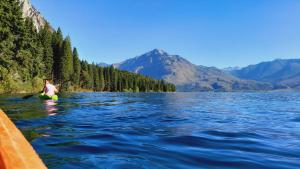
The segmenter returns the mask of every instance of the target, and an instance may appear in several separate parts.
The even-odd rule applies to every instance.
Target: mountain
[[[20,1],[20,5],[23,13],[23,17],[25,18],[27,17],[32,18],[34,26],[35,26],[38,31],[44,26],[47,21],[44,18],[39,11],[35,9],[33,5],[31,4],[29,0],[18,0]]]
[[[112,65],[110,64],[105,63],[103,62],[99,62],[101,63],[97,63],[97,66],[104,67],[108,67]]]
[[[230,72],[235,70],[239,70],[241,68],[237,66],[233,67],[228,67],[221,69],[226,72]]]
[[[239,78],[245,79],[249,79],[259,81],[272,83],[276,85],[285,86],[289,88],[300,89],[300,59],[277,59],[272,61],[259,63],[260,64],[250,65],[248,66],[240,69],[231,71],[231,74]]]
[[[214,67],[197,66],[193,64],[187,60],[177,55],[171,55],[164,51],[159,49],[154,49],[154,50],[137,57],[124,61],[118,64],[114,64],[114,66],[122,70],[125,70],[145,75],[157,79],[163,79],[168,82],[175,84],[179,91],[225,91],[248,90],[268,90],[272,89],[272,85],[266,83],[262,83],[249,80],[242,80]]]

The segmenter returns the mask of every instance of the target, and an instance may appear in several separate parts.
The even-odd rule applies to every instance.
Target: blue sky
[[[31,0],[32,4],[41,12],[54,28],[60,27],[65,35],[71,35],[72,45],[77,47],[81,58],[90,61],[112,63],[120,62],[126,59],[140,55],[155,48],[163,49],[171,54],[177,54],[184,57],[195,64],[209,66],[215,66],[221,68],[231,66],[244,66],[278,58],[300,58],[300,0],[295,0]]]

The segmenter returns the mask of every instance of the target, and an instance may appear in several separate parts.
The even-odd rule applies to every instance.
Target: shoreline
[[[299,92],[300,92],[300,90],[286,89],[288,90],[254,90],[236,91],[184,91],[166,92],[152,92],[154,91],[148,92],[117,92],[119,91],[114,92],[104,91],[99,92],[95,91],[73,91],[63,92],[64,94],[77,93],[277,93],[275,92],[282,93]],[[38,94],[38,92],[15,92],[11,93],[0,93],[0,97],[2,95],[25,95],[34,94]]]

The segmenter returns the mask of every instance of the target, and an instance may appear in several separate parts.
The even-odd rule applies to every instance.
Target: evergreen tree
[[[103,72],[103,68],[100,67],[99,70],[99,91],[103,91],[105,86],[104,76]]]
[[[52,45],[52,35],[51,28],[47,22],[44,27],[44,29],[43,27],[39,33],[40,35],[40,40],[43,47],[43,61],[45,65],[44,74],[45,76],[49,78],[50,76],[52,79],[53,75],[53,67],[54,59]]]
[[[68,35],[63,42],[62,48],[61,51],[61,57],[59,65],[59,72],[60,74],[59,78],[61,82],[62,86],[62,88],[64,91],[68,90],[68,88],[70,85],[71,80],[71,76],[73,73],[73,57],[71,45],[70,38]]]
[[[81,61],[81,69],[80,82],[81,82],[80,86],[85,89],[88,89],[88,84],[90,80],[90,79],[88,71],[88,63],[85,61]]]
[[[88,89],[93,90],[94,88],[94,78],[93,69],[94,65],[92,64],[88,64],[88,70],[89,78],[88,85]]]
[[[44,69],[43,56],[43,48],[38,36],[36,28],[34,27],[32,19],[28,18],[26,18],[24,24],[24,28],[21,34],[21,38],[18,45],[19,45],[19,49],[17,50],[16,57],[15,57],[19,67],[18,69],[23,81],[30,81],[35,77],[41,76],[42,74],[42,70]]]
[[[111,84],[110,71],[109,72],[110,69],[109,68],[105,68],[104,71],[105,85],[105,91],[110,91],[111,89]]]
[[[93,71],[94,83],[94,91],[101,91],[100,84],[100,80],[99,73],[98,69],[100,69],[98,67],[94,65],[93,67]]]
[[[133,78],[133,88],[134,92],[139,92],[138,84],[137,83],[137,79],[135,78]]]
[[[21,14],[22,16],[21,10],[17,7],[18,5],[16,1],[0,1],[0,93],[6,92],[10,92],[12,89],[15,77],[13,75],[17,73],[18,65],[14,60],[17,48],[16,43],[20,37],[18,31],[19,33],[22,29],[23,24]]]
[[[112,84],[113,82],[112,90],[114,91],[118,91],[118,72],[113,69],[113,73]]]
[[[124,78],[123,81],[123,90],[125,90],[125,91],[129,89],[128,85],[128,81],[127,78]]]
[[[110,91],[114,91],[114,68],[112,64],[109,68],[109,76],[110,80],[109,78],[110,84]]]
[[[59,82],[60,78],[60,74],[61,66],[60,68],[61,58],[61,52],[63,41],[63,37],[62,32],[60,28],[59,27],[55,33],[54,31],[52,35],[52,39],[53,57],[53,68],[54,80],[56,83]]]
[[[4,84],[3,80],[7,79],[15,72],[17,68],[17,64],[14,63],[13,58],[16,52],[16,42],[18,41],[19,33],[22,29],[23,22],[22,21],[22,15],[21,11],[18,7],[18,4],[16,0],[11,2],[9,1],[1,1],[0,4],[0,59],[0,82]]]
[[[73,86],[74,84],[77,88],[80,84],[80,78],[81,70],[81,66],[77,50],[75,47],[73,50],[73,68],[74,72],[73,73],[72,78]]]
[[[116,91],[122,92],[123,90],[122,86],[123,88],[122,83],[121,77],[119,77],[118,82],[118,90]]]

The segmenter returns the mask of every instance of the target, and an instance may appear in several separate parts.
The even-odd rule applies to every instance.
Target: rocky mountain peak
[[[20,1],[20,5],[22,9],[24,19],[25,18],[27,17],[32,18],[34,26],[35,26],[38,31],[45,25],[46,21],[39,11],[36,9],[34,7],[30,2],[29,0],[18,0]]]
[[[193,64],[179,55],[170,55],[166,52],[159,49],[155,49],[151,51],[134,58],[126,60],[120,63],[114,65],[119,69],[141,74],[157,79],[163,79],[168,82],[175,84],[177,87],[178,91],[222,91],[245,90],[266,89],[270,88],[269,84],[265,84],[257,83],[253,81],[244,81],[237,78],[216,68],[212,67],[201,66],[197,66]]]
[[[163,50],[161,49],[154,49],[149,52],[143,55],[148,56],[168,56],[169,54]]]

